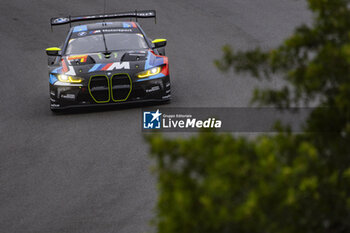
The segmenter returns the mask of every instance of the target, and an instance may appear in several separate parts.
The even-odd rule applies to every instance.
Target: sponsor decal
[[[49,105],[52,107],[60,107],[60,105],[59,104],[55,104],[53,103]]]
[[[116,63],[112,63],[107,69],[106,67],[103,69],[109,70],[107,71],[122,69],[130,69],[130,63],[128,62],[114,62]]]
[[[61,94],[61,98],[64,99],[75,100],[75,95],[73,94]]]
[[[103,29],[102,31],[107,33],[112,32],[132,32],[132,29]]]
[[[160,90],[160,87],[158,86],[153,86],[152,88],[148,89],[145,90],[146,93],[148,93]]]
[[[113,62],[115,63],[99,64],[95,64],[89,71],[89,72],[104,71],[110,71],[124,69],[130,69],[130,63],[128,62]]]

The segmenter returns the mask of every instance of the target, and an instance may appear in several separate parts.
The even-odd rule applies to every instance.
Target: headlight
[[[71,76],[62,74],[57,76],[59,81],[63,82],[72,83],[80,83],[82,82],[82,78],[77,77],[75,76]]]
[[[152,68],[148,70],[138,73],[137,77],[140,78],[144,78],[159,74],[161,71],[161,67],[156,67]]]

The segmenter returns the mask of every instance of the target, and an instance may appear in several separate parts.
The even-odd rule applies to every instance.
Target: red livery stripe
[[[104,66],[101,70],[104,71],[108,69],[113,63],[108,63],[108,64]]]
[[[65,73],[69,71],[65,61],[64,59],[61,60],[62,64],[62,72]]]
[[[165,66],[163,68],[161,73],[165,75],[166,76],[170,75],[169,74],[168,61],[168,57],[164,57],[166,56],[163,57]]]

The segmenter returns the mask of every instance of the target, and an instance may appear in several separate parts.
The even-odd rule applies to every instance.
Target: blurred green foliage
[[[299,106],[307,106],[310,102],[318,104],[305,125],[306,133],[296,135],[281,127],[277,135],[262,135],[254,139],[249,139],[211,132],[204,132],[187,139],[169,139],[157,134],[145,137],[151,146],[151,154],[156,160],[155,171],[158,177],[159,197],[157,207],[157,214],[154,220],[158,233],[214,233],[218,232],[255,233],[350,233],[350,65],[350,0],[307,0],[314,17],[312,25],[303,25],[297,28],[294,34],[275,49],[264,51],[258,48],[251,51],[235,51],[229,45],[223,48],[223,58],[214,62],[224,73],[232,69],[236,72],[245,72],[258,79],[269,79],[277,77],[284,80],[285,85],[278,89],[256,89],[252,101],[260,105],[268,105],[284,109]]]
[[[203,133],[188,139],[167,139],[158,134],[147,138],[152,146],[152,153],[157,160],[158,187],[160,191],[155,222],[158,228],[158,232],[171,233],[175,232],[208,233],[222,232],[255,233],[271,232],[298,233],[349,232],[350,228],[349,216],[350,204],[350,167],[343,171],[330,165],[327,158],[322,158],[316,147],[307,141],[289,133],[280,133],[274,136],[262,136],[252,141],[242,138],[236,138],[228,134]]]

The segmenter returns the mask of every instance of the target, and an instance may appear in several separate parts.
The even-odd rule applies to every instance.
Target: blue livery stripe
[[[159,78],[165,77],[166,76],[162,73],[159,73],[159,74],[146,78],[136,80],[136,82],[145,81],[146,81]]]
[[[101,64],[96,64],[88,71],[91,72],[92,72],[96,71]]]
[[[58,74],[56,73],[61,74],[62,72],[62,67],[60,67],[55,69],[50,73],[53,73]]]
[[[151,69],[149,62],[150,62],[150,58],[151,52],[148,51],[147,60],[146,58],[145,66],[145,70],[149,69],[150,67]]]
[[[145,70],[147,70],[154,67],[159,66],[163,64],[164,64],[164,58],[155,56],[153,53],[149,52],[148,53],[147,59],[145,65]]]
[[[131,28],[132,27],[131,23],[129,23],[123,22],[123,28]]]
[[[164,59],[163,58],[154,56],[155,58],[153,65],[154,66],[158,66],[164,64]]]
[[[95,64],[89,71],[90,72],[99,71],[106,65],[104,64]]]
[[[73,33],[85,31],[87,31],[87,26],[85,25],[81,25],[79,26],[75,26],[73,30]]]
[[[49,80],[50,84],[53,84],[58,81],[57,77],[55,75],[51,74],[50,75],[50,79]]]

